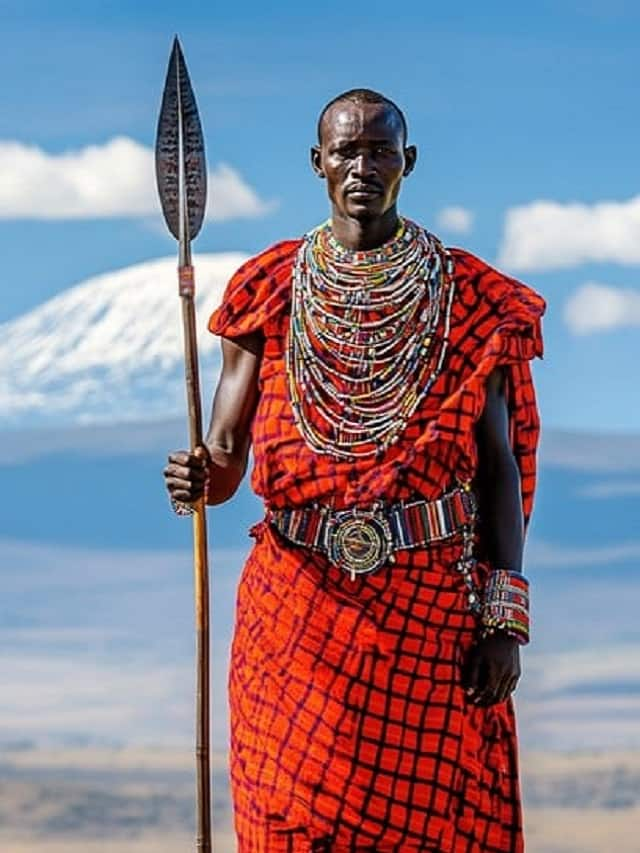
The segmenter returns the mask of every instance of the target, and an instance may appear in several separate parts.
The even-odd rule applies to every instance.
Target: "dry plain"
[[[191,756],[185,751],[152,748],[43,750],[27,748],[6,750],[0,759],[0,852],[5,853],[181,853],[193,850],[193,774]],[[640,853],[640,752],[578,754],[530,753],[522,756],[527,825],[527,853]],[[224,758],[216,755],[213,762],[213,789],[216,853],[234,853]]]

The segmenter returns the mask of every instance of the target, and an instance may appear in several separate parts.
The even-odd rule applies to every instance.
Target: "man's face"
[[[415,162],[415,151],[413,147],[406,148],[401,122],[395,111],[384,104],[353,103],[345,100],[332,106],[322,120],[320,145],[312,149],[312,164],[317,174],[326,178],[328,193],[336,213],[349,218],[365,221],[380,217],[395,205],[403,176],[410,172]]]

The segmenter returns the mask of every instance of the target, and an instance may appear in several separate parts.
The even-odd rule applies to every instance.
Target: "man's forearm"
[[[251,440],[251,426],[258,399],[258,380],[263,342],[261,334],[256,333],[235,339],[222,339],[223,368],[214,398],[210,423],[205,442],[210,461],[207,469],[206,500],[209,505],[217,505],[231,498],[238,488],[246,470]]]
[[[237,490],[244,476],[247,465],[246,454],[239,458],[215,446],[208,446],[210,460],[207,471],[207,480],[205,492],[207,505],[217,505],[223,503],[231,498]]]

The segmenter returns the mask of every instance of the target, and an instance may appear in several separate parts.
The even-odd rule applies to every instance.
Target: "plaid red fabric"
[[[287,542],[263,522],[251,531],[256,540],[239,583],[230,673],[231,769],[236,829],[241,853],[344,851],[431,851],[441,853],[521,853],[523,846],[516,727],[512,700],[484,709],[467,703],[460,671],[475,637],[476,620],[467,607],[464,580],[453,568],[462,548],[457,538],[417,551],[399,551],[396,564],[353,580],[319,554]],[[299,506],[319,501],[336,506],[369,505],[376,499],[437,498],[458,480],[473,479],[478,464],[474,428],[484,404],[486,379],[498,364],[506,368],[512,444],[521,474],[523,509],[528,521],[533,505],[539,423],[529,361],[542,353],[541,320],[545,303],[534,291],[460,250],[452,250],[457,287],[445,368],[398,442],[379,459],[341,460],[311,452],[296,429],[288,396],[284,359],[289,314],[292,265],[300,240],[282,242],[244,264],[230,281],[221,307],[211,316],[210,331],[231,338],[261,328],[266,342],[260,374],[260,397],[252,431],[254,459],[252,486],[270,507]],[[481,533],[477,533],[476,583],[483,586],[490,568],[483,556]]]

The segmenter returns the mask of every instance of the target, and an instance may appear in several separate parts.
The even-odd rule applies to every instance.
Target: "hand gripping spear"
[[[158,123],[156,143],[156,178],[163,213],[169,230],[179,242],[178,282],[182,308],[186,383],[191,450],[202,444],[202,421],[194,302],[195,284],[191,256],[191,242],[200,231],[205,211],[207,181],[203,135],[194,95],[179,42],[176,36],[172,47]],[[194,504],[193,525],[196,639],[197,672],[196,685],[196,752],[197,820],[196,851],[211,853],[209,726],[210,722],[209,687],[209,591],[205,503],[202,497]]]

